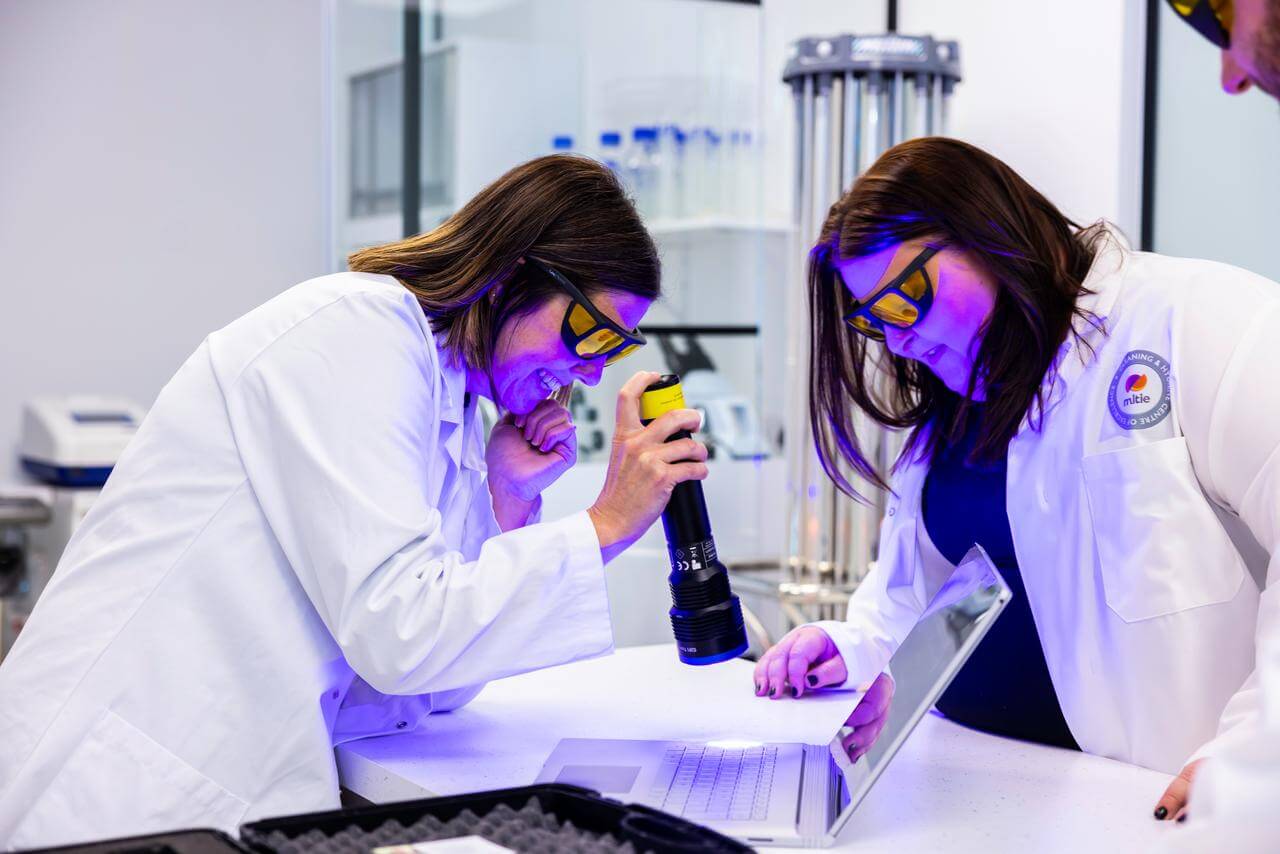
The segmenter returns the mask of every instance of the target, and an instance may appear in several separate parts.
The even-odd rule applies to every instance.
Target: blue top
[[[931,463],[923,491],[923,518],[930,540],[949,561],[956,565],[975,542],[984,548],[1012,591],[1012,599],[937,703],[937,708],[954,721],[988,732],[1071,749],[1080,749],[1068,728],[1051,681],[1018,566],[1006,509],[1006,458],[991,464],[965,462],[977,439],[982,410],[977,406],[960,442],[942,449]]]

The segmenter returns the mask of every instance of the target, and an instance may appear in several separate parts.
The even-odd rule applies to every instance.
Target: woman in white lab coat
[[[623,389],[606,484],[588,511],[539,524],[540,492],[576,461],[570,414],[552,397],[577,382],[595,385],[604,366],[644,342],[635,327],[659,291],[659,258],[630,201],[606,167],[582,158],[549,156],[511,170],[434,231],[353,254],[350,272],[303,282],[208,337],[165,387],[72,542],[0,674],[0,845],[30,847],[196,826],[226,829],[260,817],[336,807],[340,799],[332,746],[345,740],[416,729],[434,712],[457,708],[489,680],[612,651],[604,565],[652,524],[677,481],[705,477],[705,448],[693,439],[663,444],[671,432],[698,427],[698,414],[682,409],[641,427],[638,396],[657,374],[637,374]],[[491,399],[504,414],[486,442],[475,403]]]
[[[884,667],[927,603],[934,578],[975,542],[985,546],[1016,595],[937,706],[951,718],[992,732],[1082,750],[1180,775],[1155,807],[1156,819],[1179,818],[1197,764],[1255,731],[1261,716],[1254,650],[1279,631],[1274,578],[1280,531],[1280,385],[1273,377],[1280,323],[1280,285],[1222,264],[1133,252],[1104,224],[1080,230],[1006,165],[971,145],[932,137],[890,149],[831,209],[810,259],[811,353],[810,406],[820,458],[839,488],[854,496],[853,477],[893,490],[881,528],[879,560],[851,599],[846,621],[800,626],[764,655],[755,670],[756,693],[780,698],[827,686],[870,685],[845,744],[855,758],[879,735],[894,686]],[[881,425],[906,431],[906,448],[891,472],[876,471],[853,424],[858,409]]]

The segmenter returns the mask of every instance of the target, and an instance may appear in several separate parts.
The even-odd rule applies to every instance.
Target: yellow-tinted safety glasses
[[[561,335],[567,348],[580,358],[589,359],[604,358],[604,365],[609,365],[629,355],[645,344],[646,340],[638,329],[628,330],[621,327],[602,312],[575,286],[561,273],[542,263],[529,259],[531,263],[550,277],[571,299],[561,326]]]
[[[934,298],[934,289],[925,265],[937,252],[938,248],[928,247],[916,256],[901,273],[876,293],[866,303],[858,304],[844,316],[845,322],[855,330],[873,340],[880,341],[885,340],[884,326],[889,325],[901,329],[909,328],[922,320],[931,306]]]
[[[1225,50],[1229,47],[1234,8],[1232,0],[1168,0],[1169,4],[1179,16],[1198,32],[1218,47]]]

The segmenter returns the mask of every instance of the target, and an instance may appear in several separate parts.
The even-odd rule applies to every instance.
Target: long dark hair
[[[824,470],[842,492],[862,500],[850,481],[854,473],[879,488],[887,488],[888,472],[880,472],[865,454],[855,428],[855,407],[882,426],[910,431],[900,460],[932,460],[939,449],[960,438],[972,413],[968,402],[978,381],[984,384],[987,399],[973,456],[984,460],[999,457],[1027,415],[1038,430],[1043,418],[1042,381],[1076,316],[1088,317],[1076,304],[1105,227],[1101,222],[1083,230],[999,159],[967,143],[933,136],[905,142],[885,152],[831,208],[810,256],[808,278],[810,318],[809,407],[817,451]],[[900,357],[849,329],[841,317],[854,306],[835,264],[920,237],[940,247],[963,250],[990,275],[997,289],[994,311],[984,327],[968,395],[954,394],[924,364]]]
[[[363,249],[348,256],[351,271],[387,274],[397,278],[416,297],[443,344],[475,369],[490,370],[497,336],[504,324],[561,292],[547,276],[519,260],[531,258],[563,273],[589,297],[602,290],[622,291],[653,300],[661,296],[659,255],[633,204],[613,173],[599,162],[583,157],[553,154],[516,166],[485,188],[436,229],[403,240]],[[499,286],[494,299],[484,298],[495,286]]]

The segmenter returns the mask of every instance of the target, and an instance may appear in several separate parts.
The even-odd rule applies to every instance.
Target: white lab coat
[[[1082,306],[1103,322],[1104,332],[1076,322],[1086,346],[1068,340],[1043,384],[1048,410],[1041,430],[1026,420],[1008,447],[1007,507],[1017,559],[1054,687],[1070,730],[1084,751],[1175,774],[1193,757],[1207,756],[1258,733],[1262,708],[1254,649],[1280,637],[1280,620],[1273,603],[1259,620],[1260,595],[1275,600],[1280,534],[1280,384],[1272,374],[1280,350],[1280,284],[1223,264],[1130,252],[1113,239],[1097,258],[1088,276]],[[847,622],[821,622],[843,655],[854,685],[879,673],[912,626],[945,569],[932,560],[919,506],[928,465],[915,460],[899,469],[883,523],[878,563],[851,598]]]
[[[240,823],[266,816],[338,807],[338,786],[332,748],[340,741],[430,726],[427,715],[466,703],[486,680],[609,652],[612,636],[599,544],[587,513],[500,534],[485,483],[483,437],[474,404],[464,410],[464,375],[442,358],[416,299],[390,277],[345,273],[304,282],[208,337],[166,386],[79,531],[0,673],[0,843],[23,848],[200,825],[234,832]]]

